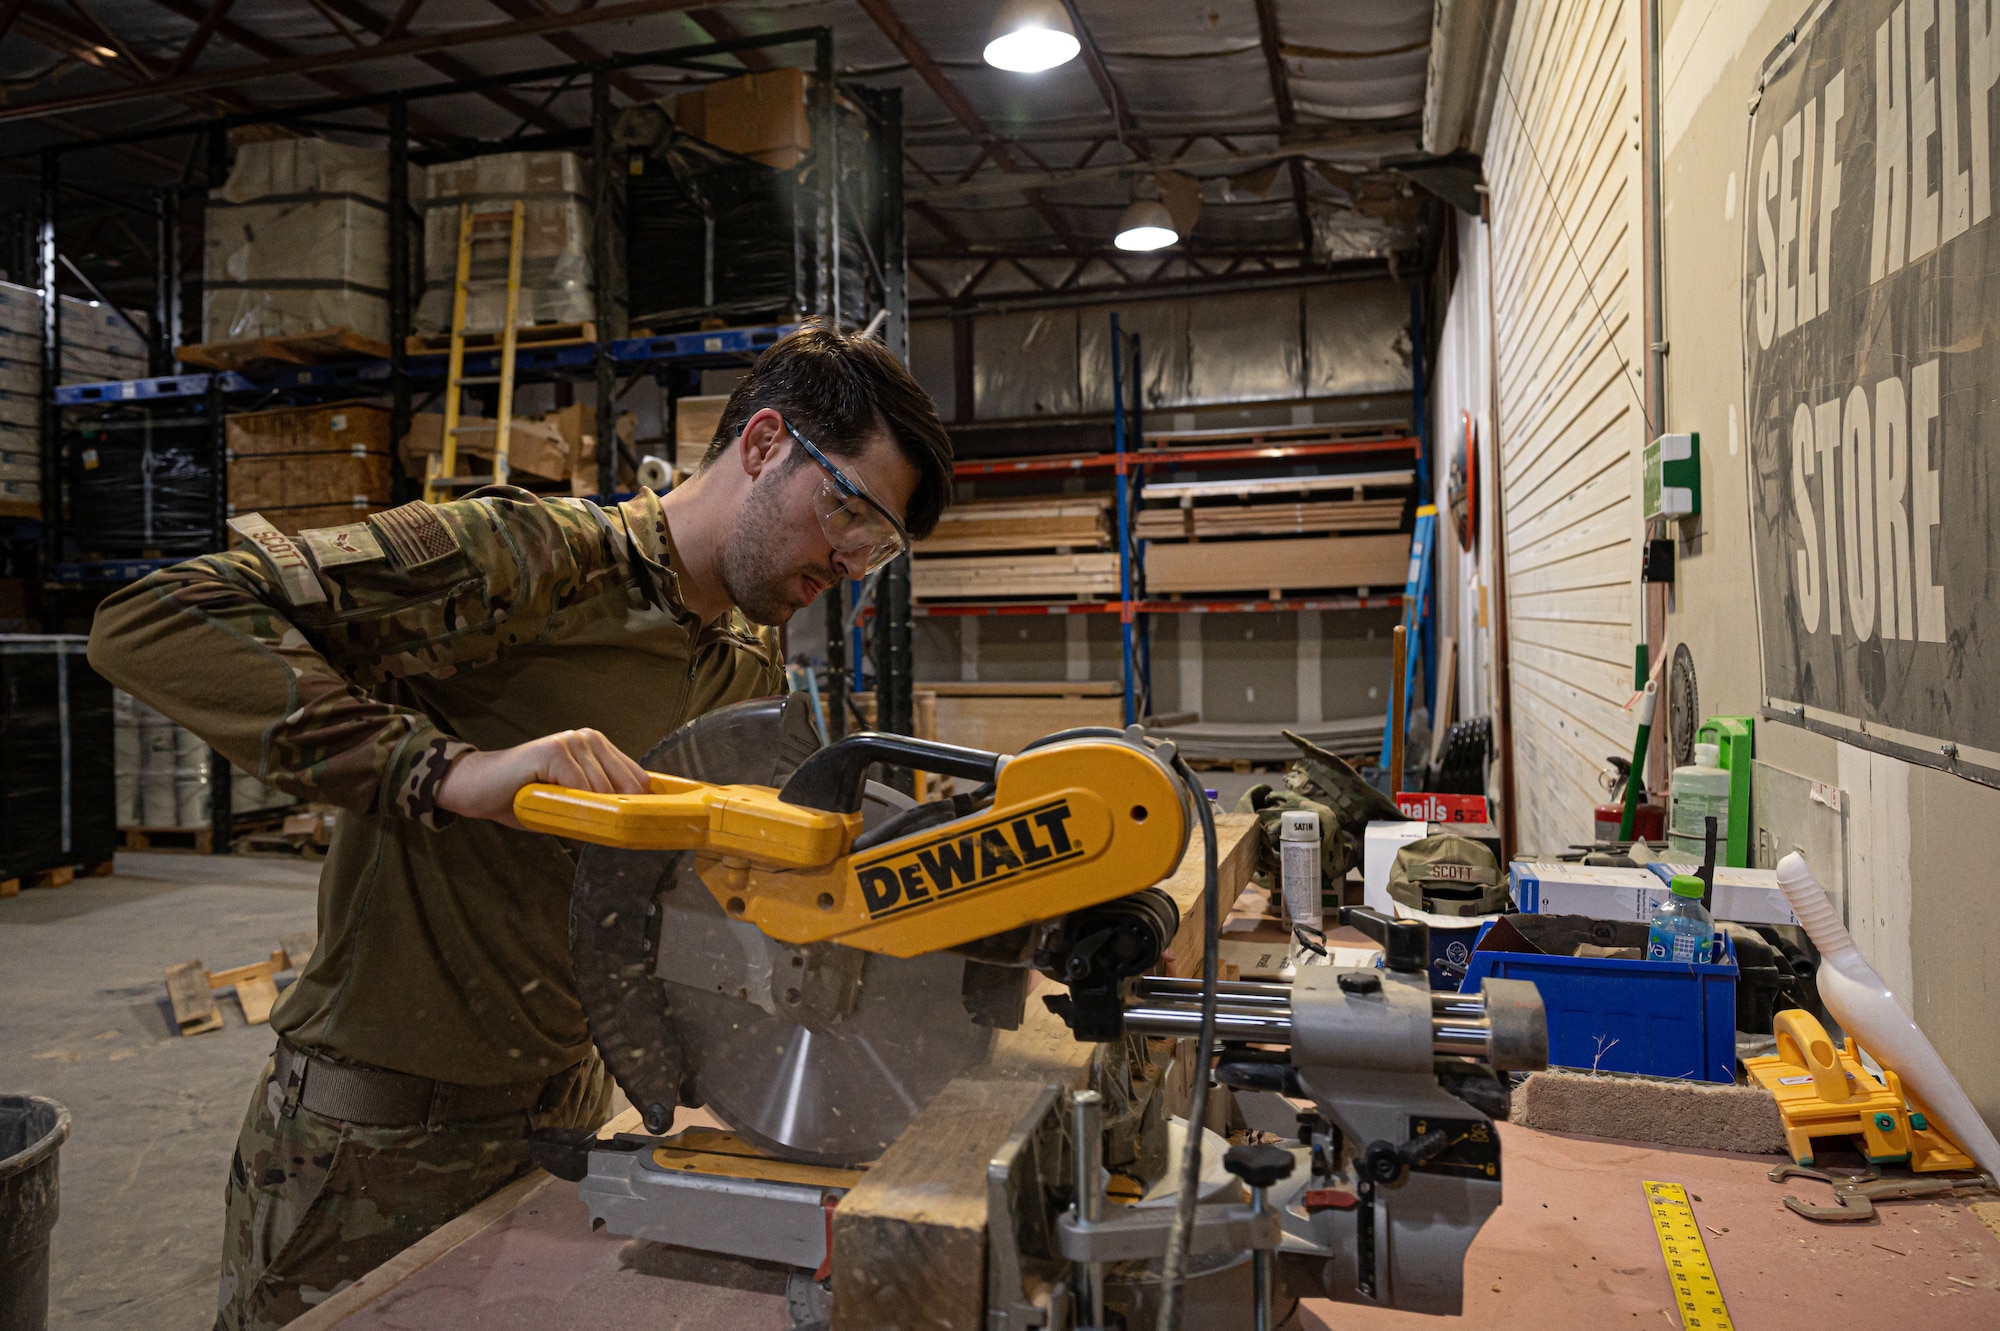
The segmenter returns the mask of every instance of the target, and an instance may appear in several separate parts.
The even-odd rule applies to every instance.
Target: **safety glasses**
[[[785,428],[825,475],[813,505],[829,545],[840,554],[861,557],[865,563],[864,573],[874,571],[908,550],[911,543],[907,529],[865,487],[842,471],[818,448],[786,420]]]

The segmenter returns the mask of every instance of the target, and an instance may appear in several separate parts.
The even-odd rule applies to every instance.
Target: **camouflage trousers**
[[[364,1126],[322,1116],[299,1106],[287,1117],[274,1063],[267,1062],[242,1127],[226,1188],[226,1216],[216,1331],[261,1331],[282,1326],[528,1171],[527,1134],[532,1127],[599,1127],[608,1117],[612,1083],[593,1049],[563,1101],[548,1113],[523,1113],[436,1126]]]

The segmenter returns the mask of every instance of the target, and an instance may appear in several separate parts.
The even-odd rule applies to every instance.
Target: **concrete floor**
[[[168,965],[198,958],[213,970],[264,959],[282,935],[314,928],[318,861],[160,854],[119,854],[116,874],[0,901],[0,1090],[48,1095],[69,1107],[74,1127],[61,1156],[61,1216],[52,1238],[51,1331],[105,1328],[199,1331],[213,1324],[225,1178],[235,1138],[255,1079],[274,1044],[267,1026],[248,1027],[232,999],[222,998],[223,1030],[181,1038],[165,999],[163,973]]]

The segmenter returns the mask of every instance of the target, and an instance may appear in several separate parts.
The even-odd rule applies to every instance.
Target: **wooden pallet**
[[[213,854],[213,828],[209,825],[183,827],[177,826],[141,826],[123,827],[119,829],[123,842],[123,848],[129,851],[180,851],[204,854]]]
[[[82,864],[58,866],[28,873],[0,881],[0,898],[17,896],[23,889],[58,888],[70,885],[78,876],[89,877],[110,876],[114,870],[114,862],[110,859]]]
[[[289,336],[249,338],[177,347],[175,357],[185,364],[213,370],[233,371],[278,365],[319,365],[353,360],[384,359],[390,355],[390,344],[342,326]]]
[[[25,502],[0,500],[0,519],[38,520],[42,518],[43,512],[41,504],[37,502]]]
[[[596,342],[596,332],[594,322],[585,321],[577,323],[557,323],[519,326],[515,330],[516,349],[543,348]],[[406,342],[406,354],[432,354],[449,351],[452,339],[449,331],[440,333],[411,335]],[[498,350],[502,344],[503,334],[501,330],[464,333],[463,344],[467,352]]]

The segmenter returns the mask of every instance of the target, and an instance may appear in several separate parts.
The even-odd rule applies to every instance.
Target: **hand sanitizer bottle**
[[[1649,931],[1646,953],[1646,960],[1699,964],[1709,963],[1714,935],[1713,919],[1701,903],[1704,887],[1701,879],[1691,875],[1676,875],[1671,881],[1671,894],[1654,910]]]

